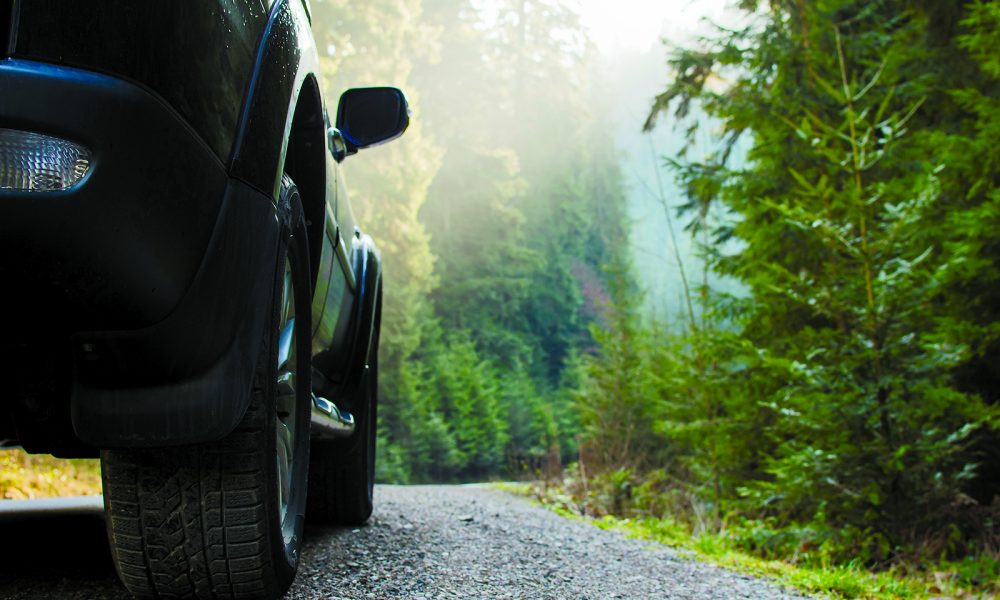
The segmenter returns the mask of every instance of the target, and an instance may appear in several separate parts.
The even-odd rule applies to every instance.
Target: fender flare
[[[257,51],[252,74],[240,115],[238,127],[229,162],[230,173],[276,200],[279,196],[286,155],[296,106],[308,77],[316,78],[319,71],[319,58],[311,32],[309,18],[300,0],[278,0],[273,5]]]
[[[352,240],[352,254],[354,255],[355,273],[357,283],[355,304],[352,311],[353,331],[351,338],[351,349],[345,372],[344,382],[348,397],[353,397],[363,382],[364,376],[373,355],[376,332],[380,326],[380,305],[382,293],[382,265],[380,252],[370,236],[358,232]]]

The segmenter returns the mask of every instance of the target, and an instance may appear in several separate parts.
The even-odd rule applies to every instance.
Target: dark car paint
[[[239,181],[231,178],[210,248],[205,252],[206,259],[188,293],[167,319],[140,330],[78,333],[72,337],[76,375],[71,397],[72,425],[83,442],[99,447],[175,445],[217,439],[227,434],[238,424],[248,402],[263,332],[270,319],[273,274],[277,266],[278,235],[288,233],[277,223],[287,217],[275,213],[269,198]]]
[[[77,115],[61,128],[55,115],[84,96],[52,95],[33,119],[7,107],[0,93],[0,125],[71,135],[77,141],[94,144],[97,157],[89,181],[61,199],[67,204],[87,195],[104,174],[121,171],[127,160],[146,160],[121,181],[122,190],[153,172],[174,175],[185,159],[184,135],[166,136],[147,129],[149,115],[158,111],[174,115],[187,133],[215,157],[200,160],[200,168],[219,169],[202,202],[167,216],[186,220],[183,246],[204,254],[204,262],[182,268],[186,280],[155,315],[150,313],[111,328],[71,326],[73,342],[44,362],[46,370],[70,356],[75,365],[72,386],[72,423],[80,439],[94,447],[170,445],[216,439],[231,430],[245,409],[262,320],[262,307],[268,304],[256,282],[265,280],[281,217],[274,204],[301,91],[316,90],[317,58],[304,6],[297,0],[280,0],[272,5],[265,23],[258,2],[201,1],[199,8],[172,12],[127,2],[94,6],[56,0],[14,5],[21,18],[14,41],[16,55],[87,68],[62,70],[69,80],[102,77],[87,71],[113,73],[114,86],[151,97],[159,108],[133,112],[136,121],[99,125],[101,119],[122,118],[117,101],[92,108],[97,122]],[[348,205],[337,206],[338,172],[325,144],[325,121],[310,126],[322,136],[313,162],[321,168],[310,176],[312,193],[303,192],[306,214],[314,220],[310,231],[317,293],[313,302],[315,355],[358,346],[373,337],[357,322],[374,307],[375,297],[354,286],[366,274],[352,270],[363,263],[358,244],[350,254],[342,238],[357,239]],[[195,187],[168,182],[141,198],[124,199],[124,211],[150,215],[179,200],[193,202]],[[13,413],[19,436],[24,438],[37,414],[23,415],[28,405],[40,405],[44,414],[61,403],[63,386],[52,385],[51,398],[24,395]],[[346,368],[362,369],[346,358],[339,364],[321,360],[324,393],[335,395],[355,378]],[[120,145],[102,155],[103,133],[145,135],[148,144],[132,156]],[[34,203],[39,214],[60,217],[57,193],[51,206],[7,191],[4,199]],[[147,243],[130,239],[122,260],[157,264],[140,251]],[[100,238],[110,244],[129,239],[129,232],[114,227]],[[35,443],[21,439],[29,449],[52,452],[58,444],[47,438]],[[0,78],[18,66],[37,63],[0,60]],[[61,454],[87,454],[65,439]],[[94,300],[93,314],[113,314],[103,302]],[[141,236],[157,229],[137,223],[130,232]],[[338,210],[350,224],[345,236],[337,226]],[[0,353],[15,354],[24,346],[6,345]],[[39,370],[23,373],[11,373],[30,381]],[[83,217],[78,223],[84,227],[101,220]],[[212,236],[193,234],[201,227],[208,227]],[[49,273],[54,262],[41,262],[42,272]],[[246,42],[259,34],[260,42],[249,48]],[[78,26],[84,33],[59,35]],[[109,43],[93,45],[94,36]],[[35,243],[21,237],[23,248]],[[116,284],[114,274],[101,280]],[[63,344],[56,334],[49,343]],[[64,282],[66,293],[76,293]]]
[[[16,318],[8,320],[2,347],[4,380],[12,382],[14,400],[11,410],[17,437],[28,450],[73,454],[72,440],[65,439],[71,414],[76,438],[91,446],[156,445],[212,439],[228,432],[244,410],[267,316],[281,217],[270,197],[227,175],[223,166],[190,127],[158,97],[135,85],[103,74],[9,58],[0,64],[0,125],[46,131],[89,145],[95,157],[84,183],[68,191],[42,194],[0,191],[0,274],[19,289],[5,304]]]
[[[0,2],[0,58],[7,56],[9,49],[9,37],[13,25],[11,16],[13,11],[14,0],[7,0],[4,2]]]
[[[135,82],[154,91],[183,116],[223,161],[227,163],[236,132],[244,97],[253,71],[255,52],[269,15],[258,0],[186,0],[182,2],[137,2],[130,0],[83,2],[76,0],[31,0],[18,2],[18,23],[13,55],[20,58],[70,66],[109,74]]]
[[[271,190],[276,196],[285,167],[295,108],[305,93],[318,93],[317,77],[319,60],[303,3],[292,0],[277,2],[274,6],[259,53],[259,67],[254,75],[233,153],[231,174],[264,191]],[[374,298],[357,293],[356,282],[361,272],[354,269],[363,263],[359,258],[359,250],[344,240],[354,240],[356,229],[337,166],[329,150],[325,133],[329,125],[324,115],[318,134],[311,142],[315,152],[323,154],[322,181],[315,186],[323,190],[327,200],[322,210],[313,212],[313,225],[310,229],[314,273],[331,264],[329,282],[317,282],[317,292],[313,305],[314,336],[312,345],[315,358],[343,348],[353,348],[356,335],[370,340],[370,332],[362,334],[355,323],[366,308],[374,303]],[[350,365],[346,359],[341,361],[316,360],[318,392],[331,397],[344,390],[343,382],[354,377],[347,370]]]
[[[257,51],[258,57],[241,117],[236,142],[232,150],[231,173],[254,186],[277,197],[294,108],[306,78],[318,72],[318,60],[302,4],[295,0],[276,2],[266,27],[264,39]]]
[[[352,328],[340,334],[347,343],[321,345],[322,350],[314,354],[313,363],[321,376],[314,384],[320,390],[334,397],[337,389],[349,391],[345,396],[350,397],[361,384],[368,357],[368,350],[373,342],[372,337],[376,327],[376,309],[382,283],[381,259],[373,240],[368,235],[357,235],[352,240],[352,255],[355,261],[354,272],[358,274],[356,286],[357,296],[362,299],[353,309],[354,317],[342,326]],[[342,373],[340,380],[330,381],[326,373]]]
[[[54,304],[59,308],[38,319],[17,319],[5,326],[5,338],[28,343],[39,331],[70,326],[79,330],[140,328],[162,320],[174,309],[190,285],[207,249],[228,179],[223,165],[178,114],[154,95],[133,84],[101,74],[17,59],[0,60],[0,126],[51,133],[87,146],[93,153],[91,168],[81,185],[69,190],[40,195],[0,190],[0,257],[5,257],[0,266],[8,281],[19,281],[18,302],[34,308]],[[160,164],[170,164],[172,169],[156,169]],[[149,144],[150,139],[165,140],[160,144]]]
[[[409,125],[410,111],[406,98],[399,89],[388,87],[370,87],[347,90],[339,99],[336,125],[347,142],[347,154],[353,154],[358,150],[386,143],[401,136]],[[392,115],[391,119],[384,118]]]

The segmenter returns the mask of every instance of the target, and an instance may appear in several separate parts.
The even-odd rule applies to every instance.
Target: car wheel
[[[310,376],[310,284],[306,233],[298,192],[289,178],[283,178],[279,204],[289,217],[281,237],[273,288],[271,317],[256,367],[250,404],[237,428],[220,441],[183,447],[104,451],[101,458],[108,529],[114,562],[125,587],[138,597],[278,598],[289,588],[297,569],[305,509],[311,401]]]
[[[336,440],[319,440],[314,442],[310,454],[310,474],[308,504],[307,510],[310,521],[329,524],[360,525],[367,521],[373,511],[373,489],[375,477],[375,458],[377,430],[378,386],[378,348],[380,333],[381,305],[382,297],[379,289],[375,305],[374,335],[364,375],[357,392],[345,403],[356,422],[355,432],[349,437]]]

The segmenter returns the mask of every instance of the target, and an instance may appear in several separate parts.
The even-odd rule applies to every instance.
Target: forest
[[[665,88],[648,100],[647,136],[674,135],[682,150],[657,157],[662,177],[677,184],[652,190],[672,224],[658,240],[679,275],[670,293],[682,299],[671,314],[652,314],[632,250],[626,155],[616,149],[598,54],[572,5],[554,0],[313,0],[313,19],[330,97],[348,85],[392,84],[406,89],[415,115],[404,140],[345,164],[359,218],[382,246],[385,274],[377,473],[384,483],[546,478],[566,511],[665,524],[691,535],[709,534],[748,554],[806,565],[947,571],[960,585],[996,593],[1000,572],[1000,235],[1000,2],[916,0],[739,0],[739,26],[718,25],[693,42],[660,47]]]

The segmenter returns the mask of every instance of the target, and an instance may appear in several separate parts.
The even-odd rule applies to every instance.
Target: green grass
[[[533,495],[533,490],[530,484],[519,482],[495,482],[489,485],[497,489],[511,493],[516,495],[529,496]]]
[[[567,518],[586,521],[602,529],[618,532],[628,537],[658,542],[676,548],[689,555],[737,572],[771,579],[782,585],[808,593],[838,598],[891,599],[945,598],[975,598],[985,600],[997,598],[997,560],[988,557],[978,560],[969,559],[960,563],[942,563],[933,569],[910,569],[908,573],[897,571],[873,572],[858,564],[793,564],[789,561],[765,559],[751,554],[739,548],[733,534],[717,533],[692,534],[686,525],[669,519],[642,518],[632,519],[607,516],[596,518],[582,516],[574,509],[569,497],[552,488],[545,494],[528,484],[497,484],[499,489],[534,498],[539,504]]]
[[[703,534],[696,536],[687,533],[685,528],[668,520],[647,519],[635,520],[607,516],[591,521],[598,527],[623,533],[629,537],[652,540],[685,550],[704,560],[739,572],[773,579],[782,584],[806,592],[849,598],[919,598],[927,595],[927,589],[923,582],[899,577],[891,573],[873,573],[853,565],[809,566],[794,565],[784,561],[763,559],[733,548],[733,541],[718,534]]]
[[[46,455],[30,455],[20,450],[0,450],[0,499],[26,499],[63,496],[96,495],[102,493],[99,460],[71,459],[59,459]]]

